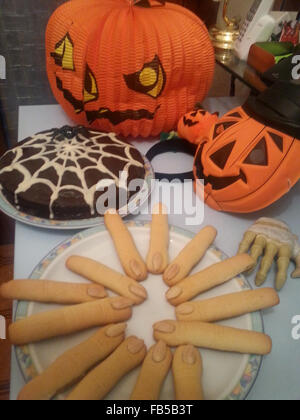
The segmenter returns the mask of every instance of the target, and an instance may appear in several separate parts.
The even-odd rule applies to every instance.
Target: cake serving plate
[[[1,211],[8,216],[17,221],[31,226],[48,229],[65,230],[80,230],[92,228],[103,224],[103,217],[99,216],[86,219],[70,220],[54,220],[36,217],[20,211],[11,204],[8,201],[0,191],[0,211]],[[144,161],[145,177],[144,187],[135,195],[131,198],[126,208],[119,209],[121,217],[125,217],[136,212],[150,199],[154,185],[155,174],[151,164],[145,156],[143,156]]]

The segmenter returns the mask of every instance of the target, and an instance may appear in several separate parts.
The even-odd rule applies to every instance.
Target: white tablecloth
[[[265,332],[273,338],[273,351],[269,356],[265,357],[255,385],[248,396],[248,400],[294,400],[300,398],[300,341],[292,339],[292,321],[293,317],[300,314],[300,280],[289,279],[287,284],[280,293],[281,303],[277,308],[264,311]],[[236,215],[216,212],[205,205],[203,225],[213,224],[219,232],[215,244],[229,256],[235,255],[240,240],[245,230],[259,217],[274,217],[279,218],[289,223],[295,234],[300,235],[299,213],[300,205],[300,182],[289,194],[267,209],[263,211],[247,215]],[[17,222],[16,227],[15,258],[15,278],[26,278],[45,255],[60,243],[77,232],[69,231],[53,231],[34,228]],[[50,106],[33,106],[21,107],[19,111],[19,140],[31,135],[36,132],[71,123],[58,105]],[[192,158],[184,155],[167,154],[156,158],[152,165],[158,170],[171,172],[186,171],[191,170]],[[207,109],[223,113],[238,105],[240,101],[236,98],[208,98],[205,103]],[[16,360],[14,352],[12,352],[11,379],[11,400],[15,399],[24,382]],[[199,224],[195,226],[186,226],[186,216],[180,216],[170,216],[170,223],[197,232],[201,227],[201,218]],[[154,142],[134,141],[136,146],[145,153]],[[273,286],[274,276],[274,270],[268,278],[266,286]],[[187,197],[192,188],[191,184],[186,184]],[[191,206],[186,201],[185,208],[188,215]],[[249,277],[250,282],[254,285],[253,277]],[[141,215],[137,219],[143,219],[148,217]]]

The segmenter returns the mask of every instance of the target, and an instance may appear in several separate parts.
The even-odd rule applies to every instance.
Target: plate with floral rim
[[[203,349],[199,349],[203,360],[204,371],[202,380],[206,400],[245,400],[255,383],[263,358],[257,355],[243,355]],[[115,252],[113,243],[104,226],[100,226],[81,232],[58,246],[46,256],[34,270],[30,277],[41,281],[47,279],[70,282],[81,282],[85,280],[67,270],[65,262],[68,257],[75,254],[92,258],[122,272],[122,268]],[[175,319],[174,307],[168,304],[165,298],[167,287],[160,276],[149,275],[143,284],[148,293],[148,299],[141,305],[134,307],[132,317],[127,324],[127,336],[135,335],[143,339],[148,348],[154,343],[152,327],[154,323],[164,319]],[[54,339],[21,347],[15,349],[19,365],[26,382],[40,374],[63,353],[88,338],[96,329],[93,329],[70,336]],[[258,332],[264,332],[263,317],[261,311],[224,321],[219,324],[233,327],[246,329]],[[251,289],[250,285],[243,275],[239,275],[225,284],[217,287],[201,295],[197,299],[204,299],[228,293],[232,293]],[[130,222],[126,223],[142,256],[146,257],[150,234],[150,224],[143,222]],[[107,396],[106,400],[128,400],[138,375],[139,367],[121,380]],[[174,226],[170,226],[170,260],[175,257],[193,237],[193,233]],[[14,321],[17,321],[38,313],[58,308],[58,305],[49,305],[31,302],[18,302]],[[227,258],[224,252],[213,246],[208,251],[200,263],[194,268],[193,273],[198,271]],[[161,400],[174,400],[174,390],[171,371],[163,386],[160,397]],[[66,394],[62,394],[57,398],[64,398]]]

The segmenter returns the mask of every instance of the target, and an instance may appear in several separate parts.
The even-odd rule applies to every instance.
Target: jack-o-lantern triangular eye
[[[68,70],[75,71],[74,58],[74,44],[68,32],[56,45],[55,47],[55,51],[51,53],[51,55],[54,59],[55,60],[55,64],[61,67],[66,70]]]
[[[277,134],[270,132],[268,132],[268,133],[280,151],[283,152],[283,137]]]
[[[96,80],[92,72],[88,66],[86,68],[85,82],[84,89],[84,103],[86,103],[97,100],[98,98],[98,90]]]
[[[242,116],[239,112],[235,112],[226,116],[230,117],[239,118],[240,118],[241,120]]]
[[[224,169],[230,155],[234,147],[235,143],[235,141],[228,144],[220,149],[212,155],[211,154],[210,158],[220,169]]]
[[[268,159],[267,146],[265,137],[263,137],[260,141],[252,150],[244,161],[243,163],[251,165],[266,166],[268,165]]]
[[[183,120],[184,126],[191,127],[195,126],[199,124],[199,121],[197,120],[195,121],[191,119],[186,116],[184,116]]]
[[[128,88],[137,92],[145,94],[154,98],[159,97],[163,91],[166,83],[166,75],[162,65],[158,56],[155,56],[154,60],[150,63],[146,63],[141,70],[135,73],[127,75],[123,75]]]
[[[226,130],[237,123],[237,121],[230,121],[232,122],[226,121],[228,122],[223,122],[216,124],[214,131],[213,138],[214,139],[221,134]]]

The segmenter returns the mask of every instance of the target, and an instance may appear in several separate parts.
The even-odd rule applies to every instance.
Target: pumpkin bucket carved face
[[[208,135],[211,127],[218,121],[219,117],[218,113],[211,114],[203,109],[199,109],[186,114],[179,120],[178,127],[178,133],[180,137],[184,138],[188,138],[191,143],[195,144],[199,144],[202,140],[202,138]]]
[[[207,94],[212,81],[214,70],[214,52],[205,26],[198,17],[186,9],[174,4],[152,4],[147,0],[136,3],[128,0],[73,0],[59,7],[50,18],[46,34],[46,50],[48,78],[55,97],[67,113],[76,123],[105,131],[111,131],[128,136],[139,136],[146,137],[174,129],[179,118],[198,101],[202,101]]]
[[[222,211],[245,213],[257,211],[268,206],[287,193],[300,178],[300,171],[297,157],[300,152],[300,141],[291,136],[263,124],[252,118],[240,107],[230,112],[220,119],[212,128],[208,137],[203,139],[196,154],[194,166],[194,172],[196,183],[200,180],[204,180],[204,200],[211,207],[217,210]]]

